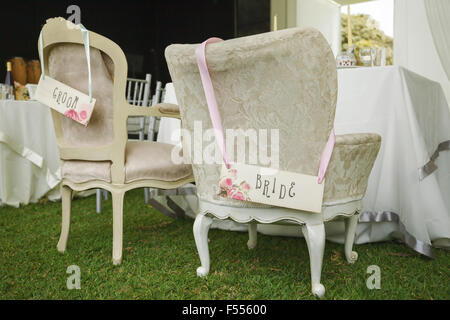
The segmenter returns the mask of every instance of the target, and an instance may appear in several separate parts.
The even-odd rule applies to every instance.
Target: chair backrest
[[[150,99],[151,93],[150,89],[151,81],[151,74],[146,74],[145,79],[139,79],[127,78],[127,100],[130,104],[134,105],[143,106],[149,106]]]
[[[223,129],[279,129],[279,169],[317,176],[320,156],[333,126],[337,94],[337,76],[334,56],[326,40],[320,32],[314,29],[305,29],[293,28],[208,44],[206,51],[207,62],[222,120]],[[193,133],[194,121],[201,121],[203,131],[212,127],[194,52],[197,45],[188,45],[174,44],[166,48],[165,55],[174,86],[180,110],[183,127]],[[209,199],[216,199],[220,165],[193,164],[194,173],[200,198]],[[183,150],[192,150],[192,146],[183,145]],[[203,141],[203,150],[210,142]],[[187,143],[188,139],[183,139],[183,144]]]
[[[126,57],[120,47],[110,40],[89,30],[92,82],[92,90],[96,103],[89,123],[87,127],[65,117],[52,109],[52,115],[61,159],[68,160],[112,161],[111,175],[113,181],[123,181],[123,170],[125,155],[125,145],[127,140],[126,123],[128,103],[125,98],[125,89],[127,69]],[[86,57],[81,32],[78,26],[62,18],[48,19],[42,30],[43,42],[43,56],[46,74],[84,93],[88,94],[88,73]]]

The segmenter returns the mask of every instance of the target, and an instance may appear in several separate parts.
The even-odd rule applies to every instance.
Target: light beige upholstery
[[[150,179],[166,181],[176,181],[187,177],[192,174],[192,168],[190,164],[174,164],[171,160],[171,154],[174,147],[173,145],[164,143],[152,142],[129,141],[127,144],[126,149],[125,176],[126,182],[130,182],[145,179]]]
[[[280,169],[312,175],[317,175],[320,156],[333,126],[337,95],[337,76],[334,57],[328,44],[320,32],[314,29],[304,29],[295,28],[208,44],[206,51],[207,60],[224,128],[259,129],[279,129],[280,148],[279,155]],[[369,175],[380,145],[380,137],[373,134],[353,134],[337,138],[337,143],[326,178],[325,186],[324,203],[330,203],[361,199],[365,192]],[[193,132],[194,121],[202,121],[203,131],[212,127],[194,52],[197,45],[176,45],[169,46],[166,50],[166,57],[176,93],[184,128]],[[234,206],[247,207],[261,206],[247,202],[225,199],[217,196],[216,187],[219,179],[220,165],[205,165],[193,163],[199,198]],[[204,148],[211,142],[202,142]]]
[[[77,183],[84,183],[89,181],[98,180],[104,181],[110,183],[111,181],[111,161],[94,161],[71,160],[67,160],[62,162],[61,172],[62,178]]]
[[[113,80],[107,69],[104,58],[105,54],[102,55],[99,50],[95,48],[91,48],[90,52],[91,58],[91,67],[93,96],[96,100],[95,106],[88,126],[86,127],[62,115],[59,115],[61,121],[64,138],[67,143],[73,146],[103,146],[112,142],[114,138],[113,127]],[[76,89],[82,92],[88,93],[88,72],[86,56],[84,46],[80,44],[64,43],[50,48],[48,56],[49,70],[51,77]]]
[[[342,203],[362,199],[367,189],[368,179],[379,150],[381,143],[381,137],[376,134],[365,133],[367,134],[355,134],[337,135],[335,148],[327,171],[324,194],[324,204],[327,205]]]
[[[180,180],[189,176],[192,174],[192,168],[190,164],[174,164],[171,160],[171,153],[174,146],[169,144],[145,141],[128,141],[126,147],[125,174],[125,183],[148,179],[166,181],[171,182]],[[111,182],[111,173],[110,175],[111,162],[105,161],[94,162],[90,161],[69,160],[64,162],[62,166],[62,177],[71,181],[78,183],[82,183],[94,180],[101,180],[107,182]]]

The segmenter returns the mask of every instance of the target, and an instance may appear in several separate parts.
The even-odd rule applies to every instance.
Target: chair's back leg
[[[62,189],[62,225],[60,237],[57,246],[57,250],[62,253],[64,253],[66,248],[70,227],[71,212],[72,190],[67,186],[63,186]]]
[[[357,260],[358,256],[357,252],[353,251],[352,250],[354,242],[357,226],[359,215],[354,215],[350,217],[345,219],[345,255],[348,263],[353,263]]]
[[[100,188],[96,189],[96,211],[97,213],[101,213],[102,211],[102,202],[101,193],[102,193]]]
[[[247,245],[250,250],[255,248],[257,244],[257,223],[250,222],[248,225],[249,241],[248,239]]]

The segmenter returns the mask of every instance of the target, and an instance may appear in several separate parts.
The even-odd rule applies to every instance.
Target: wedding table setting
[[[417,252],[432,258],[432,243],[437,246],[449,246],[444,239],[449,238],[450,184],[450,152],[444,152],[449,149],[450,131],[450,112],[440,85],[402,67],[388,67],[338,69],[339,90],[335,120],[336,134],[375,132],[382,136],[383,143],[371,175],[356,237],[356,243],[364,243],[400,239]],[[59,157],[49,108],[35,101],[0,100],[0,149],[2,182],[0,186],[0,202],[15,206],[37,201],[46,194],[52,200],[61,198],[58,186],[61,179]],[[158,134],[158,141],[174,144],[180,143],[177,131],[180,127],[180,120],[162,117]],[[189,195],[171,196],[190,216],[195,217],[196,205],[195,187],[190,183],[187,188]],[[258,232],[275,235],[300,236],[300,232],[295,227],[285,226],[260,225]],[[327,224],[327,240],[343,242],[343,222],[332,221]],[[230,221],[215,221],[214,226],[224,229],[245,231],[247,227]],[[164,102],[177,103],[173,84],[166,84]],[[440,145],[442,149],[432,163],[437,168],[429,174],[424,173],[424,168]],[[164,204],[164,197],[159,197]]]
[[[399,66],[385,66],[385,51],[373,48],[366,53],[361,49],[359,56],[367,67],[357,67],[352,44],[351,31],[347,50],[336,57],[338,69],[338,95],[335,119],[335,134],[346,134],[372,132],[382,136],[381,148],[370,177],[359,220],[356,243],[363,243],[399,239],[416,251],[428,257],[433,257],[432,246],[449,246],[450,230],[450,151],[450,111],[440,84]],[[37,201],[45,195],[52,201],[61,197],[59,185],[61,179],[59,155],[49,108],[34,100],[0,100],[0,173],[2,177],[0,185],[0,203],[15,206]],[[157,141],[176,145],[180,143],[180,120],[172,118],[161,118]],[[195,185],[189,184],[181,188],[184,192],[173,191],[172,199],[194,218],[198,209],[195,192]],[[299,229],[288,226],[258,225],[258,232],[276,235],[300,236]],[[343,242],[343,221],[332,221],[326,224],[328,240]],[[230,221],[214,221],[214,227],[230,230],[246,230],[247,226]],[[178,104],[172,83],[166,83],[164,103]],[[167,205],[167,194],[153,188],[152,195]]]
[[[7,57],[5,82],[0,84],[0,198],[1,224],[15,222],[0,235],[4,239],[6,294],[27,297],[17,281],[30,266],[52,279],[47,295],[54,294],[62,278],[69,290],[82,288],[82,295],[91,296],[91,286],[106,269],[112,286],[94,293],[103,296],[103,290],[125,297],[164,297],[156,288],[164,282],[171,298],[176,287],[182,297],[209,297],[190,283],[197,276],[212,284],[229,279],[234,298],[258,299],[267,297],[246,285],[269,288],[268,297],[310,297],[323,298],[329,284],[334,298],[337,288],[343,288],[344,297],[373,298],[373,289],[381,289],[380,272],[383,267],[383,283],[387,283],[379,298],[391,290],[395,298],[412,297],[437,297],[446,296],[444,278],[450,239],[450,106],[447,100],[447,83],[393,59],[393,39],[378,30],[377,36],[367,36],[358,26],[352,31],[355,20],[347,3],[347,16],[340,15],[338,47],[320,28],[300,25],[278,29],[278,13],[270,21],[270,32],[256,32],[240,37],[212,37],[195,44],[168,38],[164,45],[164,74],[159,63],[144,71],[148,64],[113,40],[85,27],[80,19],[48,18],[37,35],[37,58]],[[277,237],[271,249],[258,248],[258,234],[286,237],[303,237],[306,246],[299,246],[296,238],[283,248],[293,260],[281,261]],[[304,271],[288,296],[283,290],[287,288],[277,276],[283,275],[290,284],[299,275],[276,273],[292,269],[292,265],[308,266],[310,280],[306,283]],[[395,281],[420,268],[417,279],[425,278],[434,267],[434,276],[399,293]],[[144,288],[124,288],[118,272],[130,279],[134,270],[147,279]],[[232,241],[246,243],[245,251],[254,250],[250,270],[241,260]],[[253,274],[249,282],[240,276],[226,279],[226,270]],[[93,253],[80,255],[75,246],[92,251],[87,236],[96,236]],[[70,265],[66,268],[47,248],[50,244]],[[259,264],[259,258],[281,262],[276,268]],[[368,16],[355,16],[366,24],[377,22]],[[16,212],[21,212],[24,219],[15,223]],[[198,254],[195,258],[187,252],[195,247]],[[399,256],[411,256],[407,266]],[[346,268],[357,262],[360,255],[359,268]],[[326,240],[344,245],[330,247]],[[60,230],[56,243],[55,220]],[[95,277],[79,276],[86,270]],[[112,262],[114,270],[101,267]],[[244,289],[252,294],[234,295]],[[360,245],[390,241],[384,245]],[[228,231],[208,233],[211,228]],[[140,270],[154,268],[151,275]]]

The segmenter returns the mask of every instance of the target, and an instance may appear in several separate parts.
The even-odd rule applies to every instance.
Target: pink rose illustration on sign
[[[79,121],[79,117],[77,112],[75,110],[71,109],[68,110],[63,114],[67,117],[76,121]]]
[[[79,113],[80,123],[81,123],[86,126],[87,126],[89,120],[92,112],[93,107],[90,105],[86,104],[82,104],[79,108]]]
[[[250,190],[250,185],[246,181],[242,181],[239,185],[237,179],[237,173],[236,169],[228,169],[225,175],[220,178],[219,185],[220,189],[219,194],[221,197],[228,198],[245,201],[251,201],[249,196],[247,195]]]
[[[80,113],[80,116],[81,120],[86,120],[87,116],[87,112],[84,110],[83,109]]]

